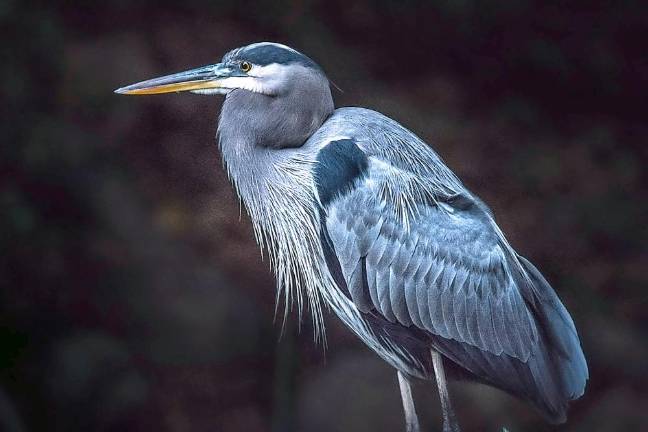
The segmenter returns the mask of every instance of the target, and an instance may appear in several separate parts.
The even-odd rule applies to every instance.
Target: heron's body
[[[407,382],[408,378],[437,379],[444,408],[444,429],[459,430],[452,417],[445,386],[444,367],[451,376],[481,382],[501,389],[530,402],[551,422],[564,422],[568,402],[583,394],[588,372],[574,324],[556,294],[535,267],[512,249],[495,223],[490,210],[468,190],[428,145],[396,122],[376,112],[360,108],[334,109],[326,78],[312,60],[282,45],[256,44],[228,53],[222,63],[227,66],[256,60],[257,71],[222,79],[216,87],[228,89],[219,122],[218,140],[227,170],[252,220],[258,241],[268,250],[288,307],[291,298],[310,304],[317,332],[322,331],[322,303],[326,304],[366,344],[399,372],[409,430],[419,429]],[[136,91],[168,84],[168,78],[131,87]]]

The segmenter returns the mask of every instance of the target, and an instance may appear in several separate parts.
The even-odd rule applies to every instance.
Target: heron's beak
[[[141,82],[120,88],[115,90],[115,93],[135,95],[156,94],[173,92],[188,91],[204,92],[226,94],[232,89],[223,86],[223,80],[228,78],[246,76],[235,69],[220,63],[218,64],[198,68],[187,71],[161,77]]]

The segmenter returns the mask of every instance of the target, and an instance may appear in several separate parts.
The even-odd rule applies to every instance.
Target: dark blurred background
[[[313,343],[308,320],[298,329],[296,312],[289,317],[282,339],[280,319],[273,323],[275,291],[273,277],[256,246],[246,214],[239,218],[239,204],[224,174],[214,137],[220,98],[187,94],[144,97],[116,96],[111,90],[129,83],[218,61],[225,51],[254,41],[271,40],[289,44],[317,60],[343,92],[333,92],[338,105],[366,106],[390,115],[430,142],[468,186],[489,203],[512,244],[541,268],[574,316],[589,363],[591,379],[584,397],[573,405],[565,431],[648,431],[648,232],[647,155],[647,2],[562,2],[445,0],[432,2],[399,1],[185,2],[183,6],[151,1],[46,2],[0,1],[1,50],[0,249],[0,431],[404,431],[395,373],[329,315],[327,351]],[[465,431],[554,431],[527,407],[500,392],[476,385],[458,384],[450,388]],[[414,389],[427,430],[441,429],[435,385],[420,384]]]

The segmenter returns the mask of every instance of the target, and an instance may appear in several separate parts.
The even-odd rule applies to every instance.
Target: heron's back
[[[407,374],[427,378],[432,376],[430,348],[440,352],[452,363],[455,375],[492,385],[531,402],[552,422],[564,422],[567,402],[582,395],[588,375],[587,367],[573,321],[551,287],[536,269],[509,246],[485,205],[468,191],[433,151],[419,139],[397,123],[373,111],[353,108],[337,111],[312,138],[319,148],[314,176],[322,207],[322,243],[328,267],[335,280],[346,306],[333,308],[344,321],[387,361]],[[350,307],[356,315],[348,317]],[[326,180],[343,178],[343,182]]]

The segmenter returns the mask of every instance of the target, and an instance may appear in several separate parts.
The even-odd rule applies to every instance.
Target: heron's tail
[[[529,306],[536,318],[540,335],[537,352],[528,359],[528,366],[535,384],[534,389],[526,395],[551,423],[561,423],[565,421],[568,402],[577,399],[583,395],[589,375],[587,365],[573,320],[553,289],[532,263],[520,256],[520,262],[526,271],[529,278],[518,282],[527,285],[532,298],[527,299]]]

